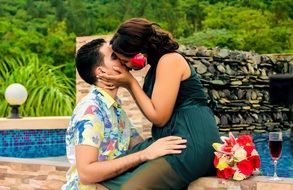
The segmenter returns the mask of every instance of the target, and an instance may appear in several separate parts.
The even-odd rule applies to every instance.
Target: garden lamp
[[[21,118],[18,111],[18,107],[23,104],[26,100],[28,95],[26,88],[22,85],[18,83],[15,83],[8,86],[5,91],[5,98],[7,102],[8,102],[12,109],[11,111],[11,115],[7,118],[16,119]]]

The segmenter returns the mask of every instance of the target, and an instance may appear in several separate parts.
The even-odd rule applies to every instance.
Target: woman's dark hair
[[[94,72],[96,68],[104,63],[104,56],[100,51],[101,46],[107,42],[104,39],[100,38],[91,41],[83,45],[77,52],[75,59],[76,67],[79,74],[82,79],[89,84],[94,84],[98,80],[97,79]]]
[[[152,65],[157,63],[161,56],[167,53],[173,52],[177,50],[179,46],[177,42],[173,40],[173,39],[170,33],[161,29],[158,24],[154,23],[142,18],[133,18],[126,21],[120,25],[117,31],[114,35],[110,42],[114,51],[121,54],[125,55],[127,57],[131,57],[139,53],[146,53],[148,56],[148,63]]]

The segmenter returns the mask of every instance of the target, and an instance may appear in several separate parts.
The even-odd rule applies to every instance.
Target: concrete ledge
[[[223,180],[216,177],[203,177],[198,179],[193,182],[188,186],[188,190],[214,190],[218,189],[225,190],[280,190],[293,190],[293,178],[280,178],[283,180],[279,181],[270,181],[268,176],[254,176],[242,181]]]
[[[69,164],[65,156],[61,157],[56,157],[37,159],[28,159],[8,158],[0,157],[0,189],[19,190],[25,189],[40,190],[47,190],[60,189],[66,180],[66,173],[69,167]],[[203,177],[194,181],[188,186],[188,190],[261,190],[293,190],[293,178],[282,178],[282,181],[270,181],[268,176],[255,176],[242,181],[223,180],[216,177]]]
[[[0,130],[26,130],[45,129],[67,129],[69,123],[70,117],[68,116],[54,116],[50,117],[26,117],[19,119],[14,119],[0,118]]]

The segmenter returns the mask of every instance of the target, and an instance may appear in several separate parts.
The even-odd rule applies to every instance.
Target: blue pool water
[[[56,156],[62,156],[66,155],[65,136],[66,129],[56,129],[52,130],[8,130],[0,131],[0,156],[10,157],[27,158],[49,157]],[[269,176],[273,176],[273,162],[269,154],[268,143],[268,133],[262,133],[260,134],[253,134],[253,137],[256,148],[261,158],[261,169],[262,175]],[[293,160],[290,148],[289,136],[289,132],[283,132],[283,144],[282,153],[281,157],[278,162],[277,169],[278,175],[281,177],[288,177],[293,178]]]

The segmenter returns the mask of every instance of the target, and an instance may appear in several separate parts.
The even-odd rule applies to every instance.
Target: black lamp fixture
[[[270,99],[272,104],[283,105],[288,106],[292,106],[293,104],[293,74],[276,74],[270,76]]]
[[[5,91],[5,98],[7,102],[8,102],[12,109],[11,111],[11,115],[7,117],[10,119],[17,119],[21,118],[18,111],[19,106],[23,104],[26,100],[28,95],[27,91],[24,86],[18,83],[15,83],[8,86]]]
[[[270,76],[270,100],[272,104],[288,106],[290,109],[289,121],[293,122],[293,74],[276,74]],[[293,153],[293,128],[291,128],[290,138],[291,150],[292,155]]]

